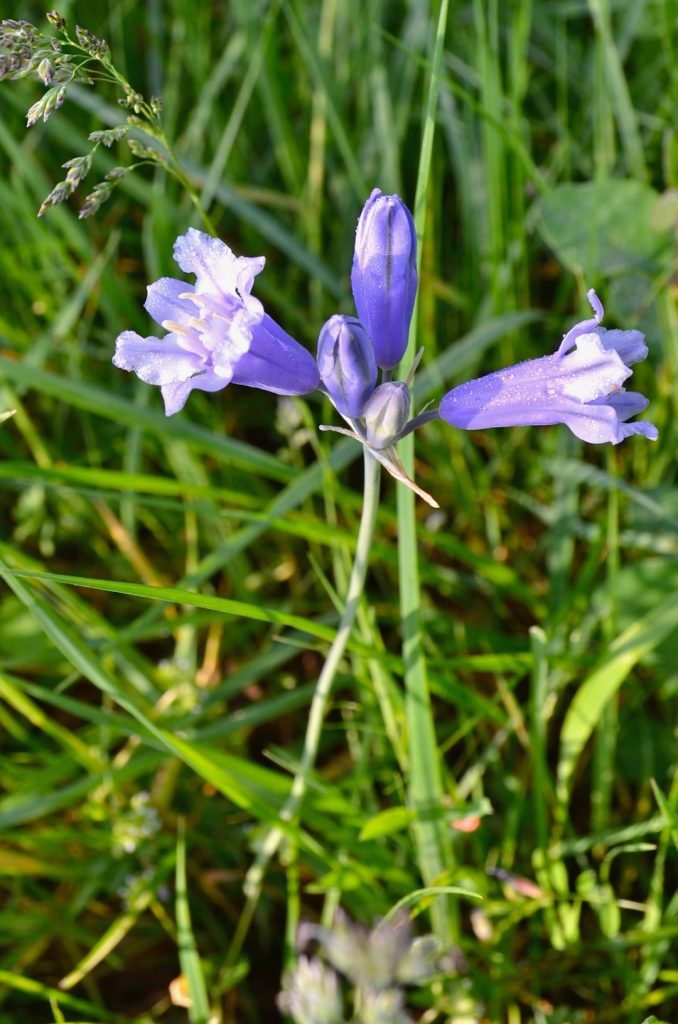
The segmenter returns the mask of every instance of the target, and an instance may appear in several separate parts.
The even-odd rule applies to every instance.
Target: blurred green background
[[[1,558],[16,574],[0,590],[1,849],[0,1022],[206,1021],[195,995],[191,1012],[174,1005],[168,985],[183,971],[206,990],[217,1021],[278,1021],[274,1000],[298,919],[328,915],[336,904],[368,924],[422,884],[414,846],[402,813],[408,766],[398,625],[395,484],[386,481],[360,625],[342,669],[298,843],[271,866],[256,913],[243,919],[243,878],[266,824],[274,820],[300,752],[312,688],[336,622],[360,513],[359,448],[315,429],[333,414],[315,398],[293,402],[234,387],[213,396],[194,393],[182,415],[165,420],[158,393],[110,364],[116,336],[125,328],[149,333],[143,302],[147,282],[173,273],[173,238],[199,220],[183,188],[153,163],[127,175],[94,219],[77,220],[82,200],[113,166],[131,162],[125,141],[97,150],[89,177],[71,201],[35,216],[66,161],[89,151],[88,132],[125,120],[114,86],[75,87],[49,122],[25,129],[25,113],[44,88],[34,79],[0,82],[0,410],[17,410],[0,428]],[[634,371],[661,436],[654,445],[635,437],[616,449],[584,447],[562,427],[464,433],[434,422],[417,434],[417,480],[440,501],[440,512],[418,507],[425,641],[451,820],[477,815],[476,831],[451,830],[456,857],[442,881],[480,893],[485,901],[460,900],[457,939],[464,965],[421,997],[425,1021],[558,1024],[675,1020],[678,1014],[676,856],[678,781],[675,776],[678,631],[675,424],[678,348],[675,259],[678,218],[678,4],[673,0],[479,0],[451,3],[430,182],[420,290],[421,396],[435,399],[467,377],[554,350],[566,328],[586,314],[585,289],[595,286],[606,308],[606,325],[645,330],[651,357]],[[436,4],[346,0],[100,2],[61,3],[59,13],[109,41],[117,69],[143,94],[162,96],[165,134],[221,237],[239,254],[267,256],[256,290],[273,316],[311,350],[323,321],[335,311],[353,313],[349,276],[356,219],[373,186],[413,202]],[[186,818],[187,890],[198,962],[177,933],[175,871],[178,821]],[[48,28],[41,4],[0,1],[0,14]],[[76,587],[62,576],[88,578],[98,589]]]

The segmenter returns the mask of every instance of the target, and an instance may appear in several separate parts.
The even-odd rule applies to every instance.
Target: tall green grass
[[[611,451],[582,446],[561,427],[468,434],[434,423],[417,432],[413,456],[417,479],[442,505],[434,514],[385,480],[358,627],[347,648],[300,819],[268,869],[255,914],[243,923],[243,878],[286,799],[299,761],[311,694],[341,611],[360,512],[360,447],[316,430],[331,414],[318,400],[281,402],[237,387],[211,397],[194,393],[184,413],[167,421],[155,392],[110,365],[115,336],[125,328],[146,332],[145,284],[173,270],[174,236],[198,220],[189,199],[161,168],[130,174],[93,221],[78,221],[76,201],[35,216],[66,160],[87,151],[87,134],[124,116],[112,92],[79,88],[46,125],[24,130],[23,115],[42,90],[37,82],[0,82],[0,412],[16,410],[0,424],[0,599],[1,847],[0,1022],[268,1022],[279,1019],[275,997],[300,918],[330,921],[337,906],[368,925],[404,900],[419,930],[453,934],[460,967],[420,995],[422,1020],[505,1024],[673,1021],[678,1010],[676,706],[678,637],[675,427],[678,320],[675,285],[678,9],[673,0],[450,3],[446,27],[440,4],[282,0],[91,4],[73,0],[60,13],[109,40],[118,66],[143,93],[163,95],[166,131],[221,237],[240,253],[268,257],[257,291],[273,315],[311,349],[327,315],[353,311],[348,280],[356,220],[369,189],[399,190],[423,229],[417,333],[426,354],[415,385],[419,407],[469,376],[554,350],[565,328],[584,313],[584,289],[595,285],[606,305],[608,325],[645,329],[652,355],[636,372],[661,436],[655,445],[636,438]],[[95,156],[91,184],[128,157],[123,143]],[[43,21],[39,4],[0,2],[0,16]],[[420,176],[422,141],[431,140],[430,169]],[[193,1001],[189,1010],[171,1002],[182,985]],[[435,898],[427,886],[470,893]]]

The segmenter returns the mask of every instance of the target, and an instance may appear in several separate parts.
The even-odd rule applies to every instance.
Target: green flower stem
[[[409,421],[405,427],[398,436],[397,440],[400,440],[412,433],[425,424],[440,419],[438,408],[425,410]]]
[[[280,812],[280,820],[288,825],[297,821],[310,776],[317,757],[322,727],[336,674],[354,625],[364,587],[379,501],[380,465],[366,447],[364,453],[364,480],[363,505],[353,565],[348,585],[345,607],[340,619],[336,635],[318,679],[310,710],[301,760],[289,795]],[[247,902],[229,953],[229,961],[233,961],[237,956],[260,895],[267,866],[277,851],[287,830],[275,826],[266,836],[246,876],[244,886]]]
[[[142,98],[139,107],[135,109],[139,130],[144,131],[153,139],[159,141],[166,151],[168,159],[164,166],[186,192],[200,217],[207,232],[215,236],[218,234],[214,223],[210,217],[190,179],[182,167],[173,146],[167,137],[158,112]],[[80,67],[90,63],[99,63],[103,67],[111,82],[119,87],[125,93],[133,88],[125,77],[120,73],[109,58],[103,57],[84,62]],[[80,53],[87,53],[79,43],[65,34],[65,39]],[[159,164],[161,161],[150,161]]]

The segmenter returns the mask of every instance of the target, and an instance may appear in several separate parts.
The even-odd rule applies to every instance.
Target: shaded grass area
[[[7,895],[0,908],[0,1021],[186,1021],[170,983],[183,971],[194,997],[190,1020],[259,1021],[277,1020],[274,999],[298,918],[329,918],[338,904],[367,924],[423,885],[407,802],[410,763],[400,650],[395,484],[386,481],[359,628],[348,647],[301,821],[267,873],[263,895],[240,951],[232,944],[243,911],[243,880],[267,827],[275,823],[300,755],[308,703],[341,607],[360,510],[359,446],[315,431],[332,414],[317,401],[283,401],[235,387],[213,397],[194,393],[184,414],[166,421],[157,393],[110,366],[114,338],[126,327],[145,333],[144,285],[172,268],[173,237],[198,219],[187,197],[163,171],[151,167],[127,176],[93,221],[77,220],[77,201],[34,216],[68,159],[86,152],[88,132],[124,118],[113,92],[79,87],[48,123],[25,132],[22,117],[42,88],[32,82],[1,84],[0,410],[17,410],[0,425],[3,588],[0,592],[0,717],[3,727],[0,866]],[[635,371],[661,435],[654,446],[634,438],[613,451],[583,446],[562,428],[465,434],[435,423],[416,434],[416,476],[443,508],[416,508],[423,634],[443,775],[443,827],[455,850],[436,881],[480,895],[459,900],[460,971],[421,996],[432,1020],[554,1024],[675,1019],[678,1008],[675,750],[678,630],[675,448],[677,103],[676,7],[673,2],[476,3],[451,4],[428,192],[418,334],[427,354],[418,378],[420,404],[476,373],[553,350],[593,285],[605,301],[608,325],[645,329],[652,357]],[[238,253],[268,257],[258,292],[275,318],[311,349],[327,315],[353,311],[348,275],[356,220],[369,189],[396,190],[413,205],[436,4],[259,2],[200,5],[171,0],[165,4],[63,4],[61,13],[109,40],[117,64],[137,89],[164,98],[164,127],[219,233]],[[129,156],[121,143],[95,155],[91,183]],[[37,4],[3,4],[0,15],[42,21]],[[454,827],[477,816],[474,832]]]

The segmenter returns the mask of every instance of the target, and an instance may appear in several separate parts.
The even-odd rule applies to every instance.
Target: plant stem
[[[438,408],[425,410],[409,421],[405,427],[398,436],[396,440],[400,440],[413,432],[421,426],[427,423],[440,419]]]
[[[366,447],[364,453],[364,480],[363,503],[353,565],[348,585],[345,607],[340,619],[336,635],[318,679],[310,710],[301,760],[290,792],[280,812],[280,820],[286,824],[294,823],[298,818],[310,776],[316,761],[323,724],[335,677],[355,621],[364,586],[378,508],[380,477],[380,466]],[[278,849],[287,830],[277,825],[268,832],[246,876],[244,886],[247,902],[229,952],[228,962],[233,962],[237,956],[260,895],[267,866]]]

